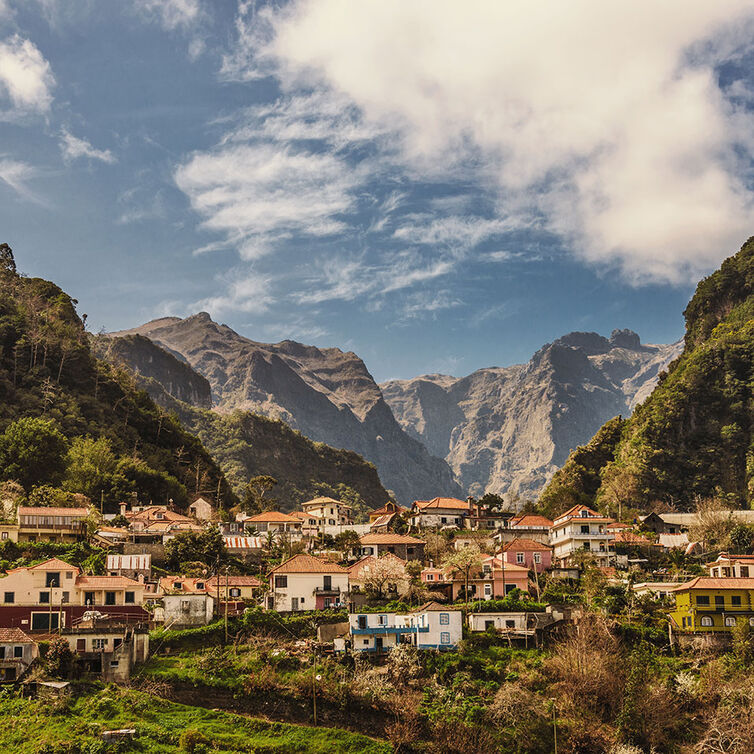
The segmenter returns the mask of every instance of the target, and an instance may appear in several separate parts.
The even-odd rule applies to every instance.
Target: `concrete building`
[[[330,526],[347,527],[353,523],[352,507],[346,504],[329,497],[318,497],[302,504],[302,511],[317,519],[319,529],[325,526]]]
[[[448,528],[464,528],[466,517],[472,515],[474,511],[473,503],[453,498],[437,497],[427,501],[414,501],[411,510],[410,523],[413,528],[433,528],[437,529]]]
[[[613,520],[603,516],[584,505],[576,505],[555,519],[550,534],[550,538],[553,549],[553,559],[560,565],[572,565],[575,552],[586,551],[593,555],[600,566],[609,566],[614,558],[613,542],[615,535],[606,528]]]
[[[188,508],[189,515],[201,522],[208,522],[212,520],[215,514],[215,510],[211,503],[202,497],[199,497],[190,504]]]
[[[250,531],[255,530],[264,536],[269,533],[275,534],[279,539],[296,540],[300,540],[302,535],[302,521],[297,517],[277,511],[267,511],[256,515],[244,518],[244,524],[246,531]]]
[[[121,576],[144,583],[151,580],[152,573],[151,568],[151,554],[146,553],[129,555],[121,554],[107,554],[106,569],[109,575],[114,576]]]
[[[86,522],[90,512],[89,508],[32,507],[20,506],[17,511],[18,527],[17,542],[33,542],[41,540],[47,540],[65,542],[72,542],[85,539],[87,535],[87,526]]]
[[[206,593],[197,592],[189,593],[174,592],[162,595],[163,607],[164,627],[169,628],[187,628],[207,625],[213,620],[214,608],[215,603],[213,597]]]
[[[267,608],[279,611],[290,611],[322,609],[341,603],[349,588],[349,575],[347,570],[338,564],[319,559],[307,554],[297,554],[269,571],[269,592],[267,598]]]
[[[550,543],[550,532],[553,522],[549,519],[543,516],[532,514],[521,514],[509,520],[505,528],[496,530],[495,538],[500,546],[517,538],[531,539],[546,545]]]
[[[534,540],[526,538],[517,538],[504,544],[502,550],[502,556],[506,562],[525,567],[538,573],[542,573],[552,566],[552,548]]]
[[[368,533],[360,537],[361,548],[360,555],[364,557],[371,555],[380,556],[386,554],[392,554],[406,561],[411,560],[423,561],[426,541],[411,536],[387,532],[385,533]]]
[[[529,581],[529,568],[508,562],[504,562],[500,555],[482,557],[482,569],[476,569],[470,574],[468,599],[482,599],[486,600],[503,598],[515,589],[527,592]],[[458,571],[446,574],[451,578],[452,587],[451,598],[454,601],[465,598],[466,579],[465,574]]]
[[[38,645],[34,640],[19,628],[0,628],[0,682],[13,682],[21,678],[39,654]]]
[[[710,577],[723,578],[748,578],[754,575],[754,555],[730,555],[726,552],[721,552],[716,560],[706,565]]]

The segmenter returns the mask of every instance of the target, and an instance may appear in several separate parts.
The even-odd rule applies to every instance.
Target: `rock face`
[[[383,484],[394,491],[400,502],[408,503],[415,498],[463,494],[447,463],[431,455],[420,441],[409,436],[396,420],[381,391],[361,360],[353,353],[334,349],[321,349],[291,341],[274,344],[257,343],[240,335],[227,326],[215,323],[206,312],[186,318],[165,318],[153,321],[132,330],[113,333],[114,337],[141,335],[183,358],[210,382],[214,404],[219,411],[246,410],[282,420],[311,439],[357,452],[376,465]]]
[[[638,335],[628,330],[615,330],[609,339],[595,333],[573,332],[540,349],[526,365],[481,369],[462,379],[441,375],[431,375],[381,384],[383,393],[400,424],[415,438],[422,441],[432,454],[446,458],[463,488],[470,494],[510,492],[533,497],[567,458],[571,450],[590,439],[605,421],[619,414],[627,414],[652,391],[659,373],[681,352],[682,342],[670,345],[642,345]]]

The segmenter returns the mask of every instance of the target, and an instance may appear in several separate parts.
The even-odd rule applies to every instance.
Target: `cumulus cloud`
[[[240,144],[229,142],[209,152],[198,152],[178,168],[175,176],[176,184],[189,198],[194,209],[205,218],[203,227],[225,234],[229,244],[236,246],[244,260],[258,258],[273,251],[275,241],[294,233],[312,237],[323,237],[341,232],[345,227],[338,215],[349,210],[353,203],[352,189],[361,181],[357,173],[332,154],[311,152],[267,143]]]
[[[395,129],[406,170],[447,169],[473,165],[483,181],[494,180],[501,217],[516,213],[564,236],[575,254],[592,264],[617,266],[632,281],[687,281],[710,269],[749,234],[753,213],[752,196],[742,179],[741,159],[751,159],[751,116],[736,109],[717,83],[716,66],[750,43],[754,10],[748,0],[642,2],[583,0],[557,4],[440,0],[370,0],[346,4],[338,0],[299,0],[261,18],[252,4],[244,4],[238,23],[240,43],[224,64],[224,76],[249,79],[268,73],[271,65],[287,88],[323,89],[351,102],[364,117],[364,127]]]
[[[193,306],[193,310],[206,310],[213,314],[219,314],[226,311],[239,311],[255,314],[260,314],[267,311],[274,299],[272,293],[273,281],[267,276],[236,270],[224,276],[222,281],[227,293],[197,301]]]
[[[55,82],[51,67],[40,51],[32,42],[16,34],[0,43],[0,93],[5,93],[14,111],[20,114],[33,112],[44,113],[48,111],[53,99],[52,92]]]
[[[60,136],[59,144],[63,158],[67,162],[71,162],[81,158],[100,161],[110,164],[117,162],[117,159],[110,150],[101,150],[94,147],[91,143],[84,139],[75,136],[68,131],[63,129]]]
[[[147,18],[158,21],[164,29],[170,31],[189,28],[199,20],[201,13],[201,5],[199,0],[136,0],[135,8]]]

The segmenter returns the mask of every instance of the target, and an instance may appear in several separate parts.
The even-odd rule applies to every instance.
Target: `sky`
[[[271,3],[223,0],[0,0],[0,240],[12,245],[21,271],[53,280],[76,298],[93,331],[129,328],[153,318],[207,312],[251,339],[272,343],[286,338],[357,352],[378,381],[435,372],[464,375],[480,367],[524,362],[542,345],[572,330],[634,329],[645,342],[674,342],[684,333],[682,312],[696,284],[754,233],[754,0],[571,1],[567,3],[473,0],[294,0]]]

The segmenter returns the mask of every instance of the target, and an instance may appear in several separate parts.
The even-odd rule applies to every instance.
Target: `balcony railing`
[[[315,594],[322,595],[339,595],[341,591],[339,587],[332,586],[334,587],[315,587]]]

